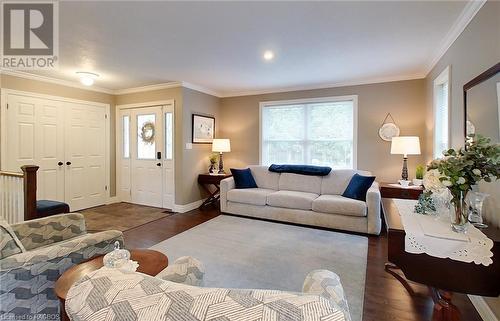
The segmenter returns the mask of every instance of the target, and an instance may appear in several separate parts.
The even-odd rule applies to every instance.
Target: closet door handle
[[[68,165],[68,166],[72,164],[69,160],[68,162],[67,160],[66,165]]]
[[[159,168],[161,165],[160,161],[159,163],[156,164]]]
[[[59,166],[62,166],[63,164],[64,163],[60,161],[56,164]]]

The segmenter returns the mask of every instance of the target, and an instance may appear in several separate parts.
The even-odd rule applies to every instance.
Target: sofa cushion
[[[251,165],[249,167],[252,173],[252,175],[256,182],[257,187],[267,189],[278,190],[280,174],[271,172],[269,171],[267,166]]]
[[[321,188],[321,182],[322,178],[318,176],[313,176],[303,175],[288,173],[281,173],[279,181],[279,190],[307,192],[310,193],[320,194]]]
[[[230,170],[233,176],[235,184],[236,189],[257,188],[257,185],[252,175],[251,170],[247,168],[245,169],[237,169],[231,168]]]
[[[312,210],[312,202],[320,195],[313,193],[294,191],[282,190],[269,194],[267,197],[267,205],[278,207],[298,209],[308,210]]]
[[[312,202],[312,210],[316,212],[335,214],[340,214],[352,216],[356,216],[365,217],[367,214],[367,206],[365,202],[348,198],[338,195],[321,195]]]
[[[232,189],[227,192],[227,200],[233,202],[249,204],[258,205],[262,205],[262,206],[266,205],[267,197],[270,194],[276,192],[275,190],[266,189],[260,188],[250,188],[246,189]]]
[[[375,176],[363,176],[356,173],[352,178],[342,196],[362,201],[366,201],[366,194],[368,190],[375,180]]]
[[[344,192],[350,181],[353,175],[357,173],[361,175],[369,176],[371,173],[366,171],[347,169],[341,170],[332,170],[329,175],[323,177],[321,184],[321,194],[332,195],[340,195]]]

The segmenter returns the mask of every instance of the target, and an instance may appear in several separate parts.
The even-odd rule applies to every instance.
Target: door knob
[[[155,165],[160,166],[161,166],[161,163],[160,162]]]
[[[67,160],[66,165],[68,165],[68,166],[72,164],[69,160],[68,162]]]
[[[56,164],[59,166],[62,166],[63,164],[64,163],[60,161]]]

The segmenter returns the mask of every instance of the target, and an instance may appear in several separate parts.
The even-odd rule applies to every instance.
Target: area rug
[[[115,230],[125,231],[169,216],[175,213],[171,212],[168,212],[161,208],[142,206],[126,203],[116,203],[108,205],[100,206],[80,211],[79,211],[85,218],[87,229],[90,232],[96,232],[114,229]]]
[[[311,271],[317,269],[328,269],[338,274],[345,290],[353,321],[362,321],[368,242],[366,237],[316,229],[224,215],[217,217],[151,247],[166,254],[171,262],[182,256],[192,256],[202,261],[206,267],[205,286],[215,287],[273,289],[300,292],[306,275]]]

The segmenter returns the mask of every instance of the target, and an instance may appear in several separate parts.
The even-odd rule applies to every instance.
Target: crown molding
[[[113,94],[118,95],[129,94],[134,93],[145,92],[164,89],[181,87],[182,86],[182,82],[173,81],[171,82],[161,83],[157,84],[142,86],[129,88],[114,90]]]
[[[38,81],[51,83],[63,86],[81,89],[89,91],[98,92],[109,94],[114,94],[113,90],[96,86],[90,86],[92,87],[85,86],[75,81],[71,81],[65,80],[44,76],[34,74],[26,72],[14,70],[5,69],[0,70],[0,74],[3,74],[17,77],[27,79]]]
[[[375,78],[368,78],[363,80],[347,82],[330,83],[309,85],[288,87],[274,88],[266,89],[262,90],[248,91],[239,92],[222,94],[219,98],[225,98],[243,96],[257,95],[277,93],[299,91],[321,89],[333,88],[351,86],[365,85],[381,83],[401,81],[421,79],[425,78],[425,74],[420,74],[407,75],[403,75],[391,77]]]
[[[217,97],[221,98],[222,96],[221,94],[213,90],[206,87],[201,86],[187,82],[182,82],[182,86],[186,88],[187,88],[200,92]]]
[[[456,40],[462,33],[478,12],[487,1],[488,0],[473,0],[468,2],[442,41],[439,48],[432,59],[427,65],[425,69],[425,75],[427,76]]]

